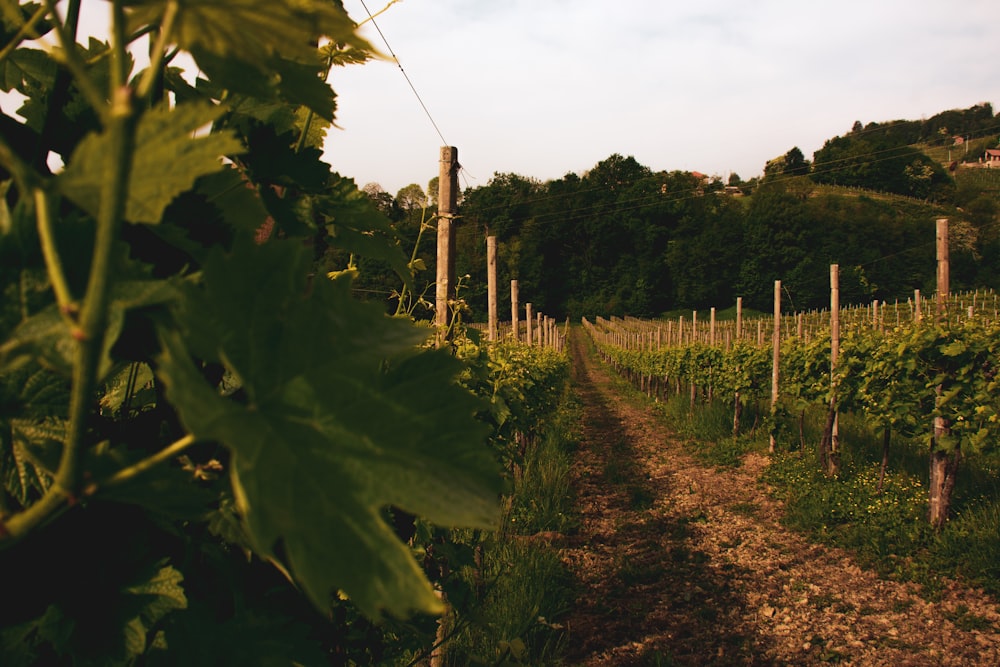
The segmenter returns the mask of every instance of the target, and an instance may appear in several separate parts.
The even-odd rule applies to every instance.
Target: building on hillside
[[[984,166],[988,168],[1000,168],[1000,149],[986,149],[983,160]]]

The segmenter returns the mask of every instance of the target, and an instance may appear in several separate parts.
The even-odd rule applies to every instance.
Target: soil
[[[580,530],[557,541],[563,558],[579,583],[579,597],[565,619],[569,665],[815,665],[943,666],[1000,665],[1000,607],[984,593],[952,583],[931,600],[924,598],[918,585],[886,580],[860,567],[849,552],[815,544],[781,525],[782,506],[757,479],[768,458],[749,453],[740,468],[720,470],[696,462],[658,416],[652,404],[632,398],[589,353],[581,331],[571,336],[575,389],[584,410],[581,441],[573,467],[580,515]]]

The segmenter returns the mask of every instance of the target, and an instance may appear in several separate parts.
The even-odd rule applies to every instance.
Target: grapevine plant
[[[415,514],[435,524],[487,528],[495,525],[501,476],[485,440],[484,404],[458,382],[464,365],[447,352],[428,349],[429,330],[351,296],[351,272],[330,271],[328,257],[358,254],[390,263],[407,285],[411,270],[390,225],[353,183],[320,161],[322,136],[334,120],[335,96],[325,80],[332,66],[366,61],[372,53],[337,0],[120,0],[55,4],[0,2],[0,87],[25,96],[17,116],[0,114],[0,559],[7,582],[0,608],[0,663],[17,664],[237,664],[381,660],[375,648],[364,649],[365,633],[388,634],[412,611],[439,613],[443,605],[394,519]],[[110,10],[110,40],[76,43],[80,12]],[[200,74],[190,83],[172,62],[180,52],[192,57]],[[354,619],[359,612],[383,625],[326,626],[322,621]],[[137,71],[132,53],[149,53],[149,66]]]
[[[830,370],[830,331],[824,331],[808,342],[792,339],[782,343],[780,405],[788,405],[800,413],[812,405],[828,410],[832,400],[839,411],[861,414],[872,427],[882,431],[885,439],[880,485],[884,482],[890,432],[895,432],[925,447],[931,462],[928,496],[928,520],[937,529],[946,522],[961,458],[992,452],[1000,435],[1000,373],[1000,324],[979,316],[955,322],[926,323],[914,322],[886,331],[869,327],[851,327],[840,341],[840,353],[834,374]],[[706,345],[696,344],[645,351],[598,343],[603,355],[626,375],[652,374],[701,386],[714,382],[718,397],[762,400],[769,389],[772,363],[769,350],[742,340],[725,350],[715,350],[716,358],[709,364],[697,361],[706,358]]]

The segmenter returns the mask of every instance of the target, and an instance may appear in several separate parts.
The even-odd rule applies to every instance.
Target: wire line
[[[364,1],[360,0],[361,4],[368,15],[370,21],[377,31],[390,55],[395,62],[428,118],[444,146],[451,146],[446,140],[431,114],[418,92],[386,38]]]

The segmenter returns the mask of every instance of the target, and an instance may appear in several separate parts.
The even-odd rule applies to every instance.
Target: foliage
[[[432,331],[353,297],[354,255],[390,267],[405,290],[414,290],[415,260],[404,255],[398,230],[355,185],[320,161],[319,142],[335,111],[333,92],[323,81],[331,64],[364,61],[368,50],[339,4],[318,0],[272,3],[266,10],[244,0],[218,0],[210,3],[112,2],[112,39],[74,47],[75,3],[65,24],[44,10],[3,14],[4,39],[50,30],[66,43],[50,53],[20,41],[4,52],[0,83],[25,95],[23,123],[5,115],[0,150],[0,483],[0,562],[13,579],[0,610],[0,650],[4,664],[377,663],[413,660],[433,642],[434,618],[412,612],[441,612],[439,589],[458,600],[456,571],[473,562],[471,544],[450,540],[447,526],[496,527],[505,451],[546,417],[566,376],[566,361],[541,350],[468,351],[463,361],[425,344]],[[134,73],[127,40],[152,34],[151,67]],[[193,86],[168,64],[177,48],[191,53],[202,72]],[[66,164],[55,176],[45,164],[50,151]]]
[[[944,318],[938,323],[913,319],[891,330],[869,326],[846,326],[847,333],[841,340],[835,373],[831,373],[829,327],[807,339],[792,336],[781,344],[779,404],[767,421],[769,432],[776,434],[788,428],[788,411],[802,414],[811,407],[827,407],[834,398],[839,412],[861,414],[872,428],[887,434],[891,432],[916,440],[932,453],[980,455],[992,452],[1000,435],[1000,402],[997,397],[997,369],[1000,362],[1000,324],[986,317]],[[770,395],[772,365],[770,349],[741,339],[724,350],[698,341],[653,349],[628,344],[635,339],[628,327],[640,329],[647,324],[636,319],[611,322],[601,319],[602,326],[615,332],[616,338],[606,338],[595,325],[588,326],[604,356],[626,376],[663,378],[665,386],[711,387],[716,397],[760,400]]]

